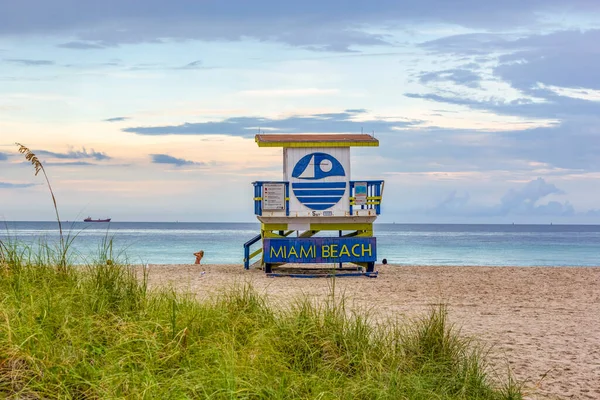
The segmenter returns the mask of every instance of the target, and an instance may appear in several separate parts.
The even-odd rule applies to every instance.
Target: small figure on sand
[[[195,257],[196,255],[195,264],[200,264],[201,261],[204,255],[204,251],[202,250],[192,254],[194,254]]]

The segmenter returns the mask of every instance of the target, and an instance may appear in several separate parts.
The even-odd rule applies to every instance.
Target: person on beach
[[[202,250],[192,254],[195,256],[196,256],[195,263],[196,264],[200,264],[201,261],[204,255],[204,251]]]

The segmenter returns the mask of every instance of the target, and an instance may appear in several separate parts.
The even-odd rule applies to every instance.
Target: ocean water
[[[600,266],[600,226],[594,225],[464,225],[442,224],[375,224],[375,235],[377,239],[377,256],[379,263],[385,257],[390,264],[408,265],[412,264],[426,265],[555,266]],[[64,223],[65,231],[76,238],[73,242],[75,261],[81,263],[97,258],[103,238],[112,238],[114,245],[114,251],[120,259],[131,263],[170,264],[194,263],[194,252],[204,249],[205,255],[202,263],[226,264],[243,262],[243,244],[258,233],[261,226],[257,223],[173,223],[137,222],[86,223]],[[40,240],[55,244],[58,239],[57,222],[0,222],[0,240],[11,242],[18,241],[34,247]]]

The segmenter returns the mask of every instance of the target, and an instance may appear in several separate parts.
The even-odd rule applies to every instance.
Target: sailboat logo
[[[315,210],[324,210],[329,208],[336,204],[341,199],[345,192],[347,183],[344,181],[320,181],[325,178],[336,177],[344,177],[345,173],[344,168],[338,160],[329,154],[317,152],[306,155],[301,158],[295,166],[292,172],[292,177],[306,181],[304,182],[292,182],[293,193],[300,202],[309,208]]]

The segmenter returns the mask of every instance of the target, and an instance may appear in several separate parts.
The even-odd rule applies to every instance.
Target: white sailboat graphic
[[[315,167],[314,156],[312,156],[309,161],[308,165],[304,170],[298,177],[300,179],[311,179],[315,178]]]

